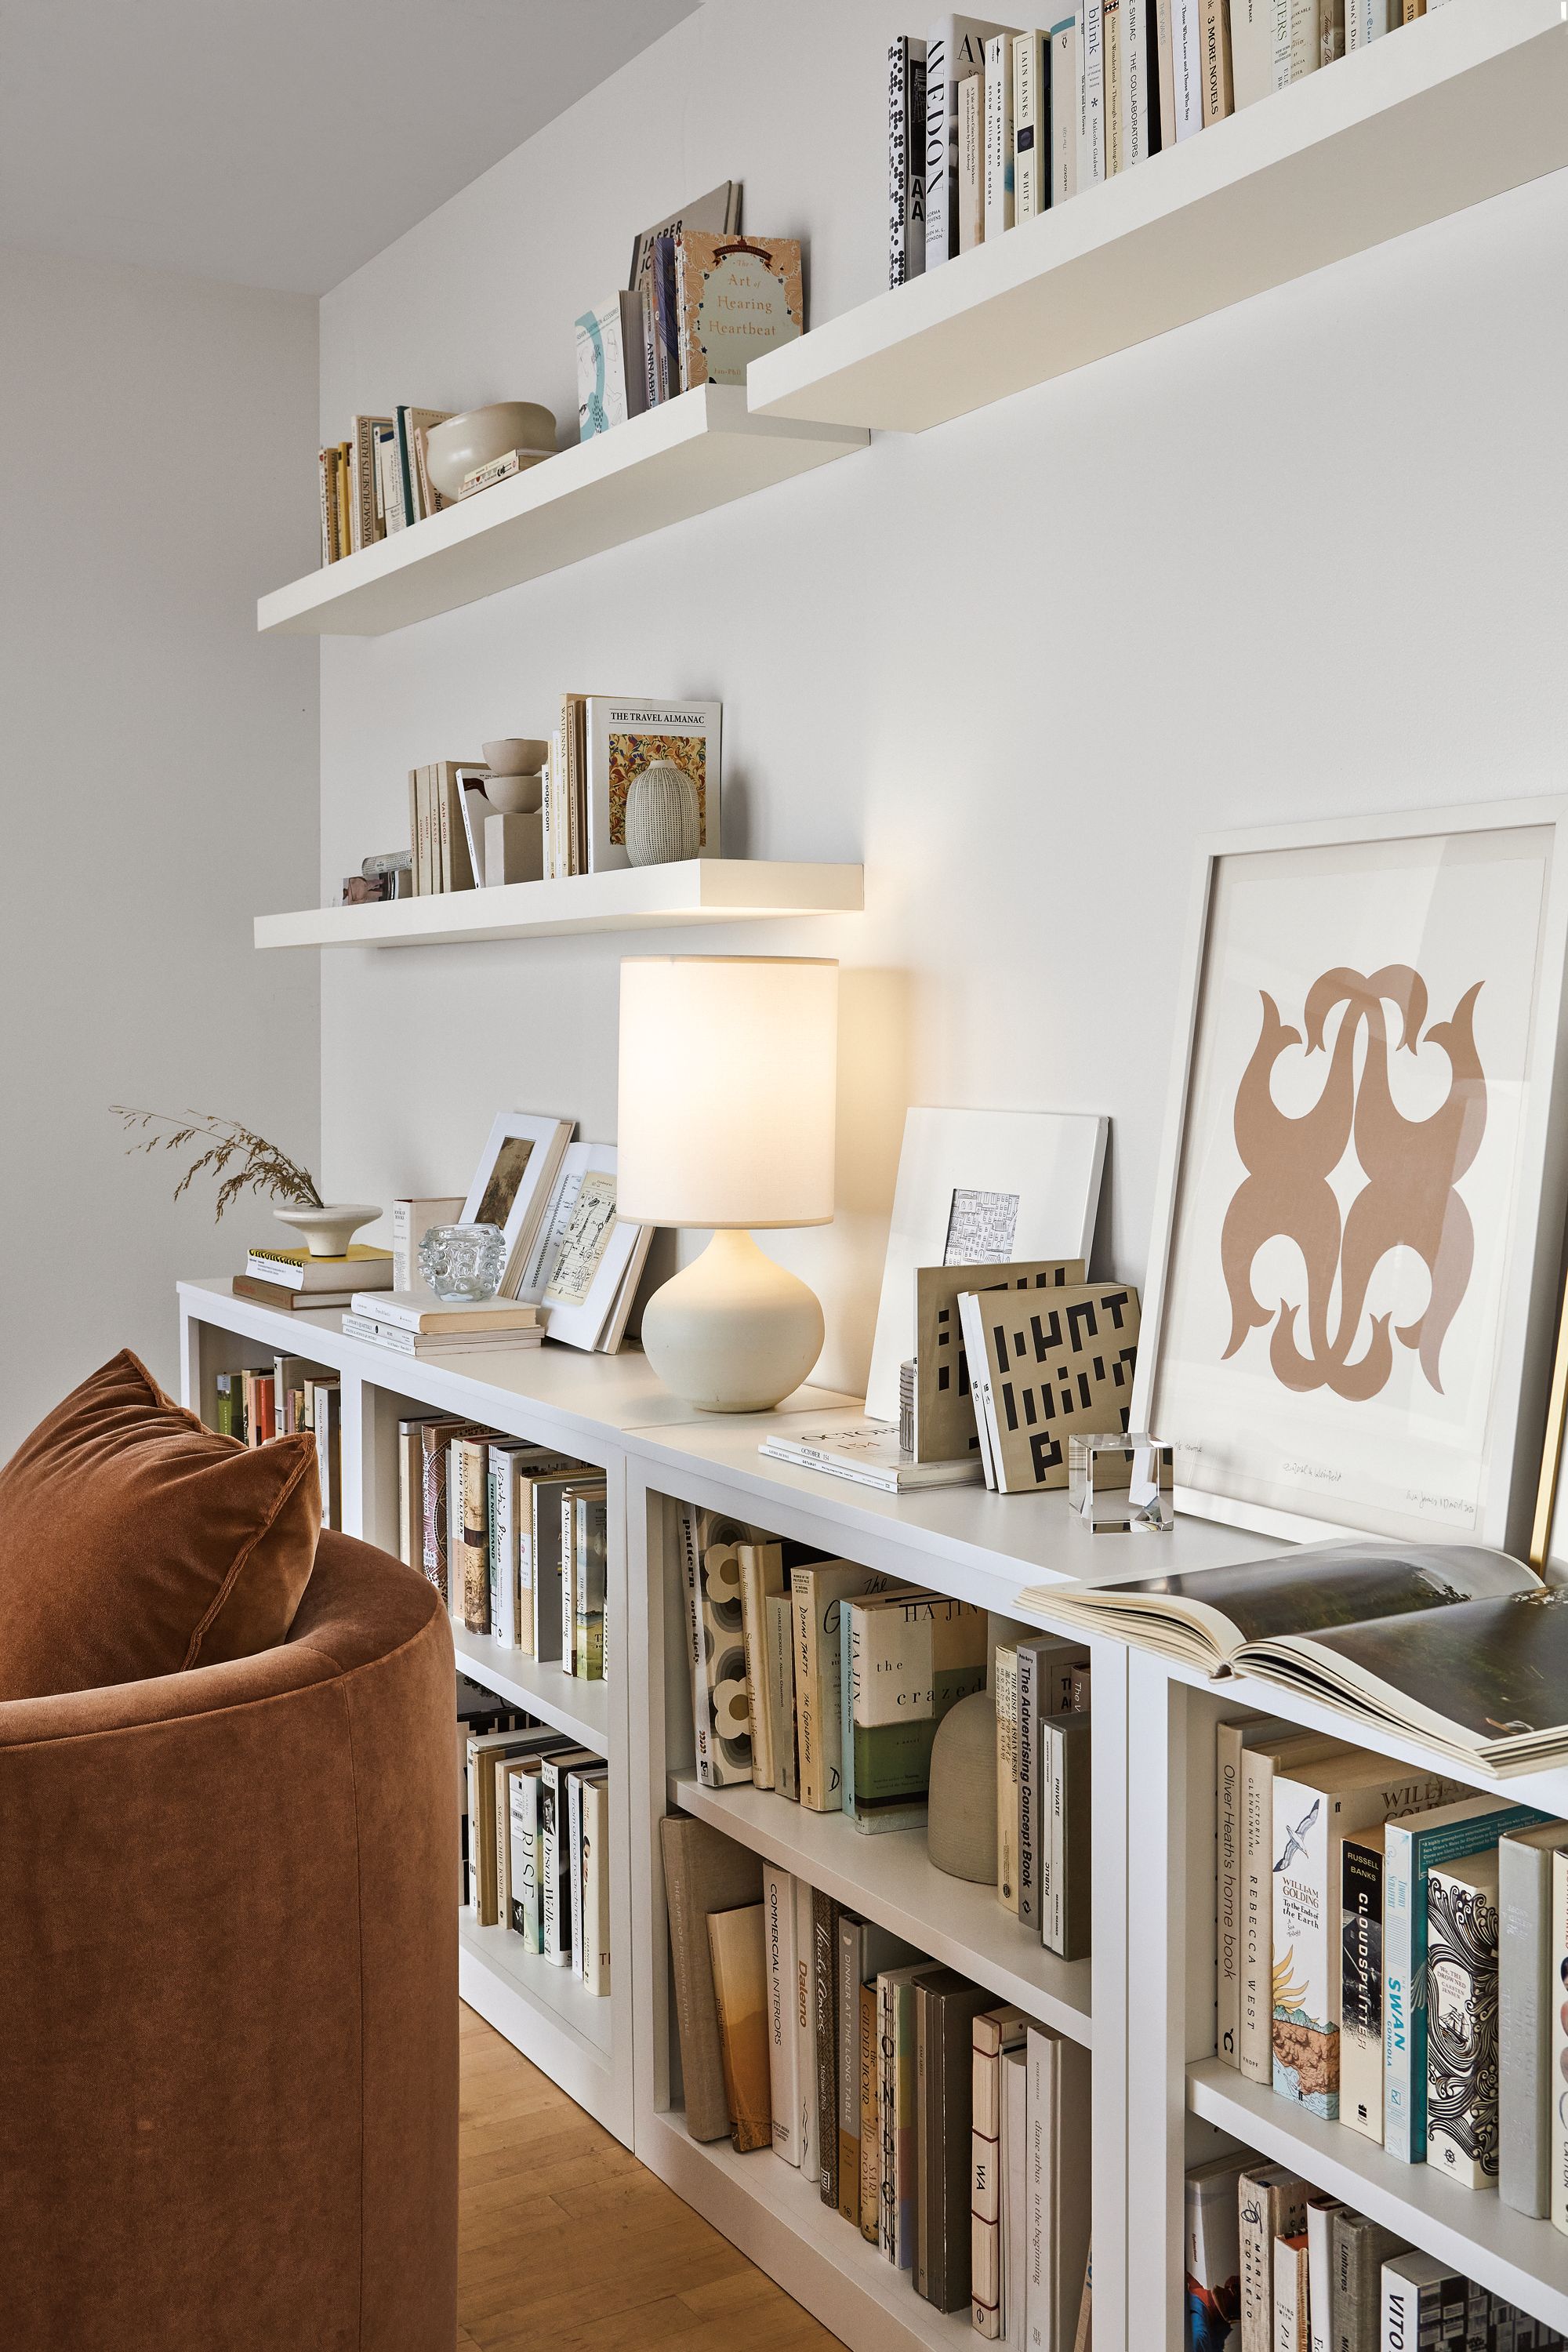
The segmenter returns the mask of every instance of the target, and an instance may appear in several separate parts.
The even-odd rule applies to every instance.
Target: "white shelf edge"
[[[523,474],[259,598],[257,609],[260,633],[377,635],[463,606],[847,456],[868,443],[864,428],[751,416],[743,387],[701,385],[599,436],[567,447]]]
[[[690,2139],[680,2109],[656,2114],[639,2137],[637,2153],[651,2168],[821,2322],[861,2352],[959,2352],[976,2342],[967,2305],[958,2313],[942,2315],[916,2294],[910,2272],[897,2270],[840,2215],[822,2203],[816,2183],[765,2148],[741,2157],[727,2139],[705,2144]]]
[[[751,364],[747,390],[754,414],[921,431],[1304,276],[1568,164],[1568,28],[1558,0],[1461,0],[1300,80],[1011,232],[833,319]]]
[[[1405,2165],[1342,2124],[1317,2117],[1215,2060],[1188,2068],[1187,2093],[1189,2110],[1271,2159],[1295,2165],[1312,2184],[1395,2231],[1539,2319],[1568,2332],[1568,2240],[1547,2221],[1518,2214],[1492,2191],[1470,2191],[1423,2165]]]
[[[454,1622],[451,1629],[456,1656],[460,1669],[510,1704],[535,1715],[608,1760],[610,1751],[608,1685],[601,1682],[584,1684],[549,1663],[542,1664],[522,1654]],[[586,1704],[592,1714],[578,1711]]]
[[[929,1861],[921,1831],[862,1835],[840,1814],[817,1814],[773,1793],[742,1785],[722,1791],[703,1787],[689,1771],[668,1776],[667,1800],[889,1929],[936,1960],[960,1970],[1068,2038],[1091,2047],[1090,1961],[1062,1962],[1008,1916],[989,1889],[942,1874]],[[944,1927],[938,1905],[945,1905],[950,1916],[973,1916],[991,1927],[984,1906],[994,1912],[994,1945]],[[910,1876],[934,1897],[930,1911],[893,1887],[900,1876]]]
[[[258,916],[253,921],[257,949],[373,947],[384,949],[853,913],[864,910],[864,874],[860,865],[708,858],[438,895],[361,906],[324,908]]]

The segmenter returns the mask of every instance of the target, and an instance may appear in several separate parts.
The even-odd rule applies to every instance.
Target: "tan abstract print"
[[[1488,1085],[1473,1031],[1480,981],[1467,988],[1449,1014],[1428,1022],[1429,989],[1418,970],[1393,962],[1365,975],[1343,966],[1326,971],[1309,987],[1297,1029],[1264,990],[1257,1043],[1236,1089],[1233,1134],[1246,1175],[1228,1203],[1220,1237],[1220,1258],[1233,1320],[1224,1360],[1235,1356],[1253,1331],[1273,1327],[1268,1355],[1274,1378],[1291,1392],[1325,1389],[1352,1404],[1378,1397],[1391,1378],[1396,1345],[1414,1353],[1430,1390],[1442,1394],[1442,1345],[1469,1286],[1476,1252],[1473,1223],[1455,1187],[1476,1160],[1488,1125]],[[1429,1288],[1425,1308],[1405,1323],[1365,1312],[1373,1274],[1386,1255],[1404,1247],[1426,1268]],[[1445,1060],[1447,1089],[1439,1107],[1425,1118],[1407,1118],[1396,1106],[1391,1083],[1391,1055]],[[1260,1301],[1254,1292],[1253,1267],[1260,1249],[1277,1236],[1297,1244],[1305,1266],[1305,1297]],[[1282,1055],[1305,1044],[1307,1056],[1325,1055],[1323,1083],[1316,1103],[1298,1117],[1284,1114],[1273,1093],[1273,1071]]]

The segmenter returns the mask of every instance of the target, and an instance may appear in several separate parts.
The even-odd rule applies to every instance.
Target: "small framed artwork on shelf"
[[[1563,866],[1565,801],[1551,798],[1232,835],[1206,854],[1179,1043],[1132,1420],[1172,1442],[1184,1507],[1289,1537],[1342,1530],[1525,1548],[1536,1497],[1548,1355],[1556,1323],[1564,1192],[1561,1062],[1568,880]]]
[[[462,1211],[461,1223],[499,1225],[506,1237],[507,1259],[500,1296],[515,1297],[552,1198],[552,1190],[572,1132],[573,1121],[545,1115],[514,1111],[497,1114]]]

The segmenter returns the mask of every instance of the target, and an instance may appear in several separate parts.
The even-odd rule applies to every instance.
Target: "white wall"
[[[1559,177],[918,439],[891,438],[804,480],[403,634],[322,647],[323,879],[406,835],[406,770],[503,733],[546,733],[562,688],[724,697],[727,810],[748,853],[867,861],[865,918],[669,940],[670,946],[838,954],[846,967],[840,1213],[834,1228],[769,1238],[824,1294],[830,1328],[820,1376],[856,1387],[864,1378],[900,1118],[906,1103],[1105,1109],[1114,1120],[1098,1263],[1142,1278],[1194,844],[1216,827],[1557,788],[1567,732],[1564,384],[1568,380],[1568,185]],[[634,230],[726,175],[744,178],[747,226],[809,239],[812,314],[817,321],[879,290],[884,268],[883,58],[889,36],[919,20],[905,0],[710,0],[708,7],[326,298],[321,316],[322,431],[403,398],[448,407],[525,395],[573,415],[572,317],[624,277]],[[461,1189],[494,1109],[513,1103],[576,1113],[587,1132],[613,1132],[618,941],[587,940],[323,958],[323,1136],[332,1180],[353,1197]]]
[[[0,249],[0,872],[5,877],[0,937],[0,1459],[74,1381],[127,1343],[169,1384],[177,1381],[174,1281],[180,1274],[237,1270],[265,1212],[233,1212],[215,1237],[210,1186],[174,1206],[172,1170],[126,1159],[110,1103],[232,1113],[310,1158],[319,1141],[318,984],[310,960],[258,959],[250,946],[250,918],[261,907],[306,901],[315,887],[318,693],[313,647],[256,637],[255,595],[313,563],[316,305],[308,299],[48,255]]]

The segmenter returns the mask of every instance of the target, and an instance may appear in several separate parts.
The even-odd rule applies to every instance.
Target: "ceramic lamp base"
[[[825,1328],[820,1304],[805,1284],[764,1254],[744,1230],[720,1230],[700,1255],[655,1294],[643,1311],[642,1336],[646,1356],[658,1376],[674,1393],[705,1411],[743,1412],[772,1409],[806,1378],[821,1351]]]

